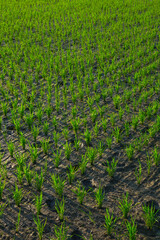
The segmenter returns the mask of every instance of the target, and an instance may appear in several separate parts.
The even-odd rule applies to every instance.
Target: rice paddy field
[[[160,240],[160,60],[160,0],[59,0],[0,0],[0,240],[111,240]]]

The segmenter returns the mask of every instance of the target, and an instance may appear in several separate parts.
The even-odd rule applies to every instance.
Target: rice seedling
[[[79,184],[76,190],[72,190],[77,196],[77,198],[80,204],[83,204],[84,197],[86,196],[87,192],[84,187],[82,187],[80,182],[77,183]]]
[[[20,220],[21,208],[19,210],[16,226],[16,232],[18,232],[19,228]]]
[[[119,143],[121,139],[120,130],[118,127],[115,129],[114,130],[113,135],[115,138],[117,143]]]
[[[87,127],[86,130],[84,133],[85,140],[87,144],[88,147],[91,141],[91,136],[92,136],[90,131],[89,131]]]
[[[97,121],[94,128],[94,130],[93,128],[96,138],[98,135],[99,131],[99,127]]]
[[[20,142],[22,146],[23,150],[25,150],[26,140],[22,132],[20,132]]]
[[[40,211],[42,207],[42,200],[43,198],[42,194],[42,190],[40,193],[40,196],[36,196],[36,199],[34,200],[37,211],[37,215],[41,214],[40,213]]]
[[[53,161],[54,164],[57,169],[60,163],[60,159],[62,151],[59,151],[57,148],[57,153],[54,153],[53,151],[53,153],[55,157]]]
[[[8,145],[8,149],[11,157],[13,157],[14,149],[15,149],[14,145],[12,141],[11,141],[7,143]]]
[[[23,171],[23,168],[25,163],[27,159],[26,155],[24,154],[26,153],[20,154],[18,152],[18,155],[17,153],[15,157],[19,167],[20,167],[21,171]]]
[[[135,226],[135,220],[132,219],[132,224],[128,221],[127,220],[126,225],[128,231],[128,235],[127,233],[129,240],[136,240],[137,226],[136,224]]]
[[[77,114],[77,109],[75,105],[74,105],[72,109],[72,114],[74,120]],[[73,126],[75,126],[76,121],[71,120],[72,127]]]
[[[141,183],[142,175],[141,177],[142,169],[140,161],[139,163],[139,172],[136,168],[135,174],[137,181],[138,185],[139,184]]]
[[[64,185],[66,181],[64,179],[64,181],[58,176],[53,174],[52,176],[51,174],[51,181],[52,185],[56,192],[59,196],[60,197],[62,197],[64,186]]]
[[[97,149],[91,148],[93,147],[88,147],[87,152],[86,153],[89,161],[92,167],[94,165],[95,159],[97,155]]]
[[[20,121],[19,120],[15,120],[14,118],[13,122],[15,126],[15,128],[17,132],[18,135],[20,132]]]
[[[37,126],[37,128],[34,126],[31,131],[32,131],[32,134],[35,142],[36,142],[38,134],[39,134],[39,128]]]
[[[57,199],[55,206],[57,212],[59,216],[60,221],[63,221],[64,217],[64,204],[65,206],[64,196],[62,200],[60,203]]]
[[[15,191],[13,191],[13,197],[17,206],[19,207],[22,199],[23,198],[22,189],[19,190],[17,185],[15,182]]]
[[[56,240],[64,240],[67,239],[68,235],[68,228],[66,228],[65,222],[63,222],[60,227],[59,227],[55,225],[54,230],[55,232]],[[55,238],[53,239],[50,240],[55,240]]]
[[[31,186],[32,178],[33,180],[34,173],[31,169],[30,171],[30,163],[27,168],[27,165],[25,164],[24,168],[23,168],[26,179],[30,187]]]
[[[129,124],[126,120],[125,123],[125,131],[127,138],[129,135],[130,125]]]
[[[99,142],[99,145],[97,150],[99,154],[100,159],[101,158],[103,153],[105,149],[104,143],[103,145],[102,142]]]
[[[5,206],[6,208],[8,204],[4,203],[5,204],[0,204],[0,218],[1,218],[4,212],[5,208]]]
[[[58,139],[59,141],[60,134],[55,131],[54,130],[53,134],[55,145],[56,149],[58,145]]]
[[[31,160],[33,164],[35,164],[37,160],[38,155],[38,151],[37,148],[32,145],[32,147],[29,142],[30,149],[29,149],[31,157]]]
[[[42,108],[39,108],[37,111],[36,115],[40,124],[41,124],[43,113]]]
[[[22,185],[23,181],[22,181],[24,176],[23,169],[22,171],[20,166],[17,166],[17,174],[16,172],[17,178],[18,180],[20,185]]]
[[[71,120],[71,123],[74,130],[75,134],[77,134],[77,132],[80,126],[80,121],[79,116],[77,120],[75,119],[76,120]]]
[[[102,192],[103,188],[102,190],[101,184],[99,184],[99,188],[98,189],[95,193],[96,203],[97,201],[98,207],[99,208],[103,207],[102,206],[105,194],[105,193]]]
[[[51,106],[47,106],[46,111],[48,118],[50,118],[52,111]],[[50,105],[51,100],[51,96],[49,94],[48,98],[48,102]]]
[[[155,213],[155,207],[153,207],[153,201],[151,207],[146,205],[145,203],[142,207],[144,212],[145,213],[141,216],[143,216],[146,226],[150,229],[152,229],[156,222],[158,222],[158,219],[157,214],[159,210],[158,209]]]
[[[133,127],[134,130],[136,130],[138,125],[138,118],[135,116],[133,116],[132,119],[132,123],[131,123]]]
[[[77,136],[75,136],[74,145],[75,143],[74,147],[75,146],[76,151],[78,151],[80,147],[80,140],[77,139]]]
[[[42,169],[41,167],[41,173],[39,177],[39,174],[36,172],[35,178],[34,176],[35,180],[35,185],[38,191],[41,191],[44,180]]]
[[[110,166],[108,159],[107,162],[107,166],[106,171],[107,171],[109,176],[112,177],[113,177],[116,170],[116,166],[117,166],[118,161],[119,160],[115,161],[115,158],[113,158]]]
[[[52,122],[55,129],[56,131],[57,129],[57,124],[56,115],[55,117],[54,115],[53,120]]]
[[[68,134],[69,132],[67,128],[64,128],[62,134],[64,135],[66,142],[68,139]]]
[[[119,207],[122,212],[124,218],[126,219],[128,216],[128,214],[131,208],[132,201],[128,202],[128,192],[127,192],[125,197],[123,193],[123,200],[120,200],[119,203]]]
[[[47,121],[45,121],[43,126],[43,130],[46,137],[48,134],[49,129],[49,125]]]
[[[106,208],[105,222],[104,226],[107,230],[107,234],[110,235],[111,235],[112,231],[116,221],[117,221],[117,219],[116,217],[113,221],[113,212],[112,215],[110,215],[109,210],[110,209]]]
[[[3,181],[3,184],[2,182],[2,178],[1,176],[0,183],[0,200],[2,200],[2,196],[4,188],[5,188],[6,182],[7,181]]]
[[[8,108],[8,104],[7,103],[3,103],[2,101],[1,106],[5,117],[7,117]]]
[[[49,147],[50,149],[49,144],[50,138],[47,140],[43,139],[41,142],[40,140],[42,148],[45,155],[46,154],[47,156],[48,153]]]
[[[130,143],[129,147],[126,147],[126,150],[127,156],[129,159],[130,161],[133,157],[134,152],[134,148]]]
[[[3,167],[3,164],[0,168],[0,172],[2,177],[2,179],[6,179],[7,178],[7,174],[6,163]]]
[[[44,228],[47,222],[47,217],[45,222],[43,225],[42,222],[40,220],[38,214],[37,216],[37,221],[34,216],[33,219],[36,225],[38,233],[39,240],[43,240],[42,239]]]
[[[109,135],[106,139],[107,144],[109,149],[111,149],[112,139],[112,134],[110,137]]]
[[[66,145],[64,147],[65,151],[65,155],[67,159],[68,160],[69,160],[71,153],[71,142],[69,145],[68,142],[66,142]]]
[[[98,105],[97,104],[99,111],[100,117],[102,118],[105,112],[105,108],[107,108],[105,106],[101,107]]]
[[[76,172],[77,172],[71,164],[71,162],[69,168],[68,166],[69,172],[70,173],[67,173],[68,178],[69,180],[69,184],[73,184],[72,183],[75,178],[75,176]]]
[[[88,159],[87,159],[86,155],[82,155],[81,157],[81,161],[80,166],[79,166],[81,171],[81,175],[83,175],[85,173],[87,164],[88,163]]]
[[[29,130],[31,130],[33,122],[33,113],[29,113],[31,114],[27,114],[25,118],[25,120],[28,126]]]
[[[155,147],[152,153],[153,153],[152,156],[155,164],[157,167],[160,161],[160,154],[158,154],[157,149],[156,147]]]
[[[142,125],[144,123],[145,117],[145,112],[144,112],[141,110],[139,110],[139,116],[138,116],[141,123]]]
[[[156,134],[157,130],[157,126],[155,125],[154,124],[151,128],[150,127],[148,131],[150,136],[152,139]]]
[[[103,128],[103,131],[106,132],[108,121],[106,118],[103,118],[101,124]]]
[[[118,109],[120,104],[120,99],[121,99],[119,95],[117,95],[113,97],[113,102],[116,109]]]

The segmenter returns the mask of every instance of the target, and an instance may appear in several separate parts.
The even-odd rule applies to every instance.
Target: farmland
[[[160,0],[107,0],[53,0],[25,0],[0,0],[0,157],[0,239],[7,240],[94,240],[156,240],[160,239]]]

